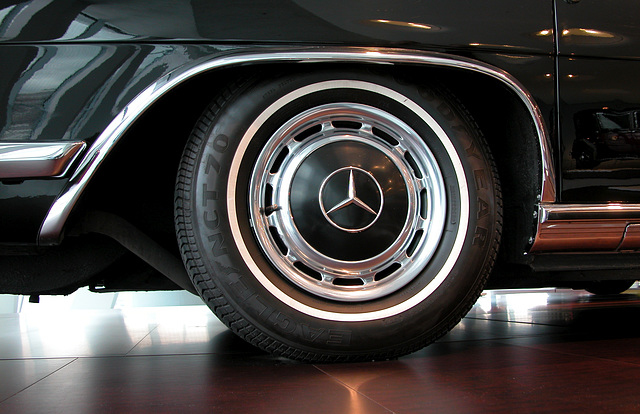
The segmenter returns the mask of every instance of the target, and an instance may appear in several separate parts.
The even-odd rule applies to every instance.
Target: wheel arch
[[[162,114],[161,107],[173,96],[184,96],[190,87],[196,89],[210,81],[214,86],[238,76],[237,68],[241,67],[249,72],[261,70],[267,64],[279,64],[279,69],[296,71],[305,66],[330,64],[349,65],[356,64],[382,68],[394,65],[404,71],[404,76],[417,81],[424,78],[424,71],[438,71],[438,80],[451,90],[470,111],[484,133],[495,157],[500,176],[513,178],[505,186],[505,212],[515,206],[531,217],[531,221],[519,219],[522,214],[513,214],[513,218],[505,217],[505,235],[512,234],[513,240],[505,240],[507,245],[518,247],[511,255],[518,256],[526,246],[523,241],[535,236],[536,231],[534,214],[540,201],[555,201],[555,182],[548,135],[538,107],[532,97],[518,81],[502,70],[475,60],[450,55],[405,50],[352,48],[310,49],[297,48],[278,51],[241,51],[195,64],[178,72],[166,75],[149,86],[121,111],[85,153],[65,189],[53,204],[42,225],[39,236],[39,245],[52,245],[60,242],[65,224],[85,191],[105,160],[117,158],[114,151],[116,144],[133,140],[136,127],[141,128],[148,122],[155,122],[153,114]],[[504,112],[482,110],[488,106],[481,95],[475,92],[477,87],[495,92],[491,94],[493,106],[499,103]],[[499,130],[490,126],[509,120],[507,128]],[[520,179],[534,184],[522,190],[517,184]],[[527,164],[515,161],[518,154],[526,154]],[[203,108],[199,102],[186,107],[198,109],[196,117]],[[536,165],[534,172],[522,167]],[[523,137],[514,142],[512,136]],[[464,86],[474,84],[474,90]]]
[[[470,113],[484,135],[492,153],[498,170],[503,193],[503,228],[501,248],[503,253],[498,259],[521,264],[527,259],[522,253],[528,251],[536,237],[540,202],[555,202],[555,178],[548,147],[541,145],[549,138],[545,135],[540,135],[529,112],[523,102],[506,84],[481,74],[465,71],[447,72],[438,79],[449,89]]]

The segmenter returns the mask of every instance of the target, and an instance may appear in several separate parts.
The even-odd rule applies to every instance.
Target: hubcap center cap
[[[323,181],[319,193],[319,199],[320,207],[325,218],[332,226],[349,233],[356,233],[364,231],[370,227],[377,221],[381,214],[384,202],[384,197],[380,185],[371,173],[358,167],[351,166],[337,169]]]

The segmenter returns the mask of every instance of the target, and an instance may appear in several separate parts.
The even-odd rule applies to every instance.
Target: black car
[[[620,151],[602,136],[604,128],[584,128],[602,113],[635,117],[640,109],[640,36],[637,1],[494,0],[489,2],[453,1],[254,1],[32,0],[1,3],[0,18],[0,293],[34,295],[67,294],[84,285],[96,291],[184,289],[197,294],[239,336],[269,352],[302,360],[340,361],[389,358],[415,351],[445,334],[466,314],[484,288],[556,286],[587,289],[596,293],[622,293],[638,278],[640,238],[640,159],[636,131],[616,132],[627,145]]]

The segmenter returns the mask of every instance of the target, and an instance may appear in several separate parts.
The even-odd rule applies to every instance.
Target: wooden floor
[[[397,360],[354,364],[309,365],[269,356],[243,343],[203,307],[141,308],[129,310],[56,312],[0,315],[0,413],[202,412],[229,413],[555,413],[640,412],[640,291],[632,290],[620,296],[598,297],[581,292],[544,290],[523,292],[487,291],[470,313],[450,334],[428,348]]]

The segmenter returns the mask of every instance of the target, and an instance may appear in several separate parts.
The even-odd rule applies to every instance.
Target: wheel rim
[[[435,158],[423,139],[403,121],[389,113],[363,104],[347,103],[333,103],[312,108],[291,118],[268,139],[258,158],[251,174],[250,197],[250,213],[253,231],[259,246],[274,267],[292,283],[306,292],[322,298],[346,302],[366,301],[383,297],[399,290],[410,282],[424,269],[435,252],[441,238],[445,222],[446,200],[443,178]]]

